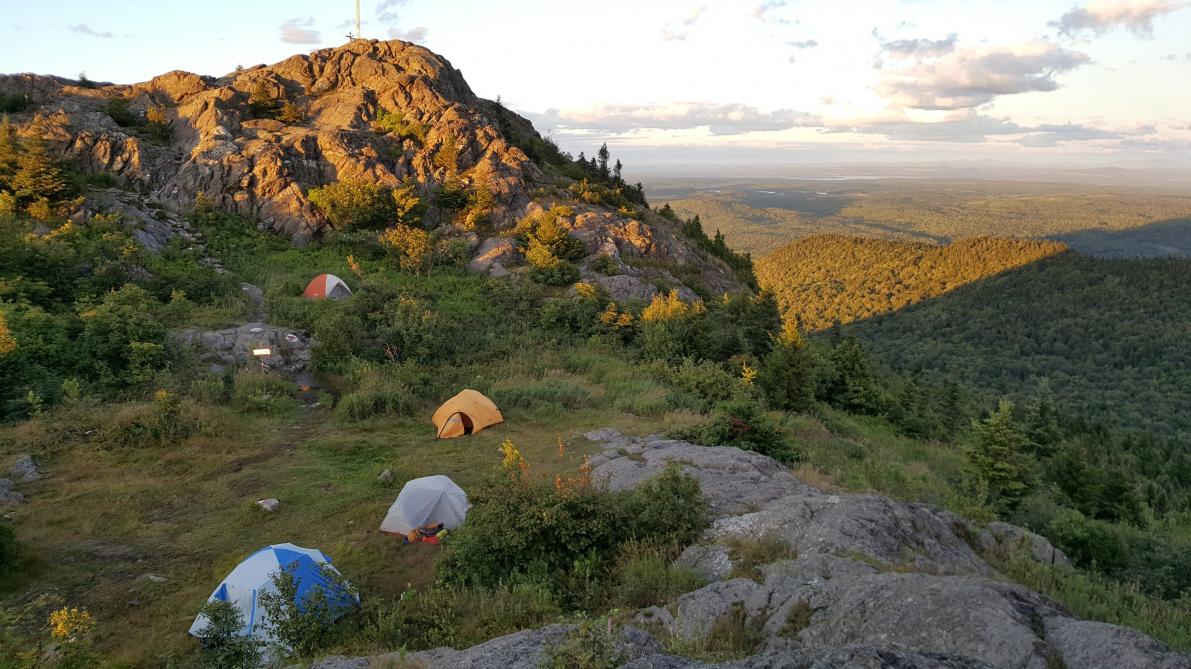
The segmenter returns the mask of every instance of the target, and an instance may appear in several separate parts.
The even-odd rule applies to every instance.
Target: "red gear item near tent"
[[[313,279],[304,290],[303,296],[308,299],[345,299],[351,296],[352,292],[345,282],[337,276],[330,274],[321,274]]]

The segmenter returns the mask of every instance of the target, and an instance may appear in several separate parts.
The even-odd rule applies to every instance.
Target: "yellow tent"
[[[447,401],[433,414],[432,421],[436,427],[438,438],[452,438],[480,432],[484,428],[504,421],[503,417],[494,403],[484,395],[474,390],[466,389]]]

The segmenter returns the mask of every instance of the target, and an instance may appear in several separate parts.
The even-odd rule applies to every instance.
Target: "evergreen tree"
[[[765,393],[772,407],[792,411],[805,411],[812,406],[814,399],[814,366],[805,342],[793,319],[788,319],[772,350],[764,359],[759,372],[758,383]]]
[[[619,159],[617,159],[614,168],[613,172],[614,180],[619,183],[623,183],[622,174],[623,165]]]
[[[15,130],[5,115],[0,121],[0,190],[9,188],[11,180],[18,168],[19,150],[20,146]]]
[[[32,137],[22,142],[22,150],[17,161],[17,170],[11,179],[10,184],[15,195],[20,203],[27,204],[41,200],[52,201],[65,194],[66,185],[56,161],[50,155],[44,141],[38,137]]]
[[[830,356],[833,372],[827,388],[827,399],[831,404],[850,412],[866,414],[879,414],[883,408],[881,394],[867,353],[858,341],[848,337],[832,349]]]
[[[1029,492],[1032,480],[1032,470],[1026,455],[1031,447],[1029,439],[1015,422],[1013,403],[1002,399],[997,411],[984,420],[973,422],[971,443],[966,453],[972,472],[987,484],[991,503],[1003,509],[1011,509]]]
[[[604,182],[610,181],[610,172],[609,167],[610,153],[605,142],[604,142],[598,152],[598,162],[597,171],[599,179]]]

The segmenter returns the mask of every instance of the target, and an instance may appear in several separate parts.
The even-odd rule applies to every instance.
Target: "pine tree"
[[[0,121],[0,191],[9,188],[12,177],[17,172],[20,144],[13,127],[5,115]]]
[[[805,342],[794,319],[787,319],[780,334],[776,339],[773,349],[764,359],[758,378],[758,384],[764,391],[771,405],[779,409],[794,411],[804,411],[810,408],[814,401],[814,366]]]
[[[619,159],[617,159],[614,168],[613,172],[614,180],[619,183],[623,183],[622,174],[623,165]]]
[[[597,168],[599,179],[604,182],[610,181],[610,172],[609,167],[610,153],[605,142],[604,142],[598,152],[598,164]]]
[[[1031,446],[1029,439],[1018,426],[1013,416],[1014,408],[1011,402],[1002,399],[997,411],[984,420],[974,422],[972,428],[972,441],[966,453],[971,468],[976,476],[987,483],[991,502],[1003,509],[1011,509],[1029,492],[1032,480],[1032,469],[1026,455]]]
[[[61,171],[56,162],[50,155],[44,141],[37,137],[32,137],[22,142],[22,149],[17,162],[17,172],[11,177],[10,185],[19,202],[26,205],[40,200],[52,201],[64,194],[66,187]]]

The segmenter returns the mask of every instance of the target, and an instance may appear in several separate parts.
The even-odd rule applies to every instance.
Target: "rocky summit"
[[[603,448],[592,460],[593,478],[614,489],[631,488],[675,463],[697,480],[716,520],[699,543],[686,549],[678,561],[699,571],[709,583],[663,606],[642,610],[619,637],[621,666],[633,669],[1049,669],[1056,667],[1091,669],[1189,669],[1191,656],[1173,651],[1146,635],[1124,627],[1074,618],[1058,604],[1002,577],[984,558],[1016,546],[1042,562],[1066,562],[1066,557],[1042,537],[1001,522],[982,529],[949,512],[922,504],[909,504],[874,495],[833,494],[805,484],[772,458],[730,447],[707,447],[657,436],[629,437],[615,430],[601,430],[584,435]],[[490,667],[537,669],[574,626],[555,625],[497,638],[465,650],[445,649],[372,658],[327,658],[313,666],[317,669],[369,669],[402,659],[404,666],[455,669]],[[748,658],[714,665],[666,653],[659,638],[696,640],[734,615],[760,637],[760,650]],[[785,547],[774,559],[753,564],[748,574],[734,545],[765,540]]]
[[[297,55],[275,64],[243,68],[218,79],[177,70],[134,85],[98,85],[30,74],[0,75],[0,94],[28,100],[31,108],[12,117],[23,134],[45,138],[81,170],[109,175],[122,187],[141,191],[160,220],[142,219],[135,236],[155,250],[172,234],[185,236],[175,217],[200,203],[259,221],[260,226],[305,242],[325,232],[330,223],[309,198],[310,189],[337,182],[358,181],[392,186],[413,182],[424,200],[449,179],[467,189],[482,186],[494,202],[485,219],[494,232],[507,229],[528,214],[565,202],[572,206],[559,224],[586,247],[585,277],[600,280],[616,299],[648,298],[657,292],[656,284],[686,288],[672,273],[658,267],[628,268],[621,258],[645,257],[697,267],[707,288],[714,292],[739,290],[741,285],[727,266],[677,236],[676,226],[651,212],[632,212],[582,200],[567,193],[526,154],[528,147],[544,143],[530,122],[497,103],[476,97],[459,71],[440,56],[420,46],[400,41],[354,40],[342,46]],[[472,269],[503,277],[521,258],[497,237],[485,243],[461,221],[431,205],[425,222],[446,238],[457,234],[475,254]],[[127,125],[142,123],[153,113],[163,114],[169,137],[152,139]],[[613,281],[590,269],[591,257],[610,256],[622,276]],[[129,120],[123,127],[111,114],[113,100],[118,102]],[[385,118],[400,125],[399,132],[377,129]],[[88,211],[108,211],[89,202]],[[260,105],[270,106],[269,114],[261,115]],[[440,159],[445,146],[452,160]],[[277,113],[284,102],[290,113]],[[128,210],[126,201],[114,210]]]

